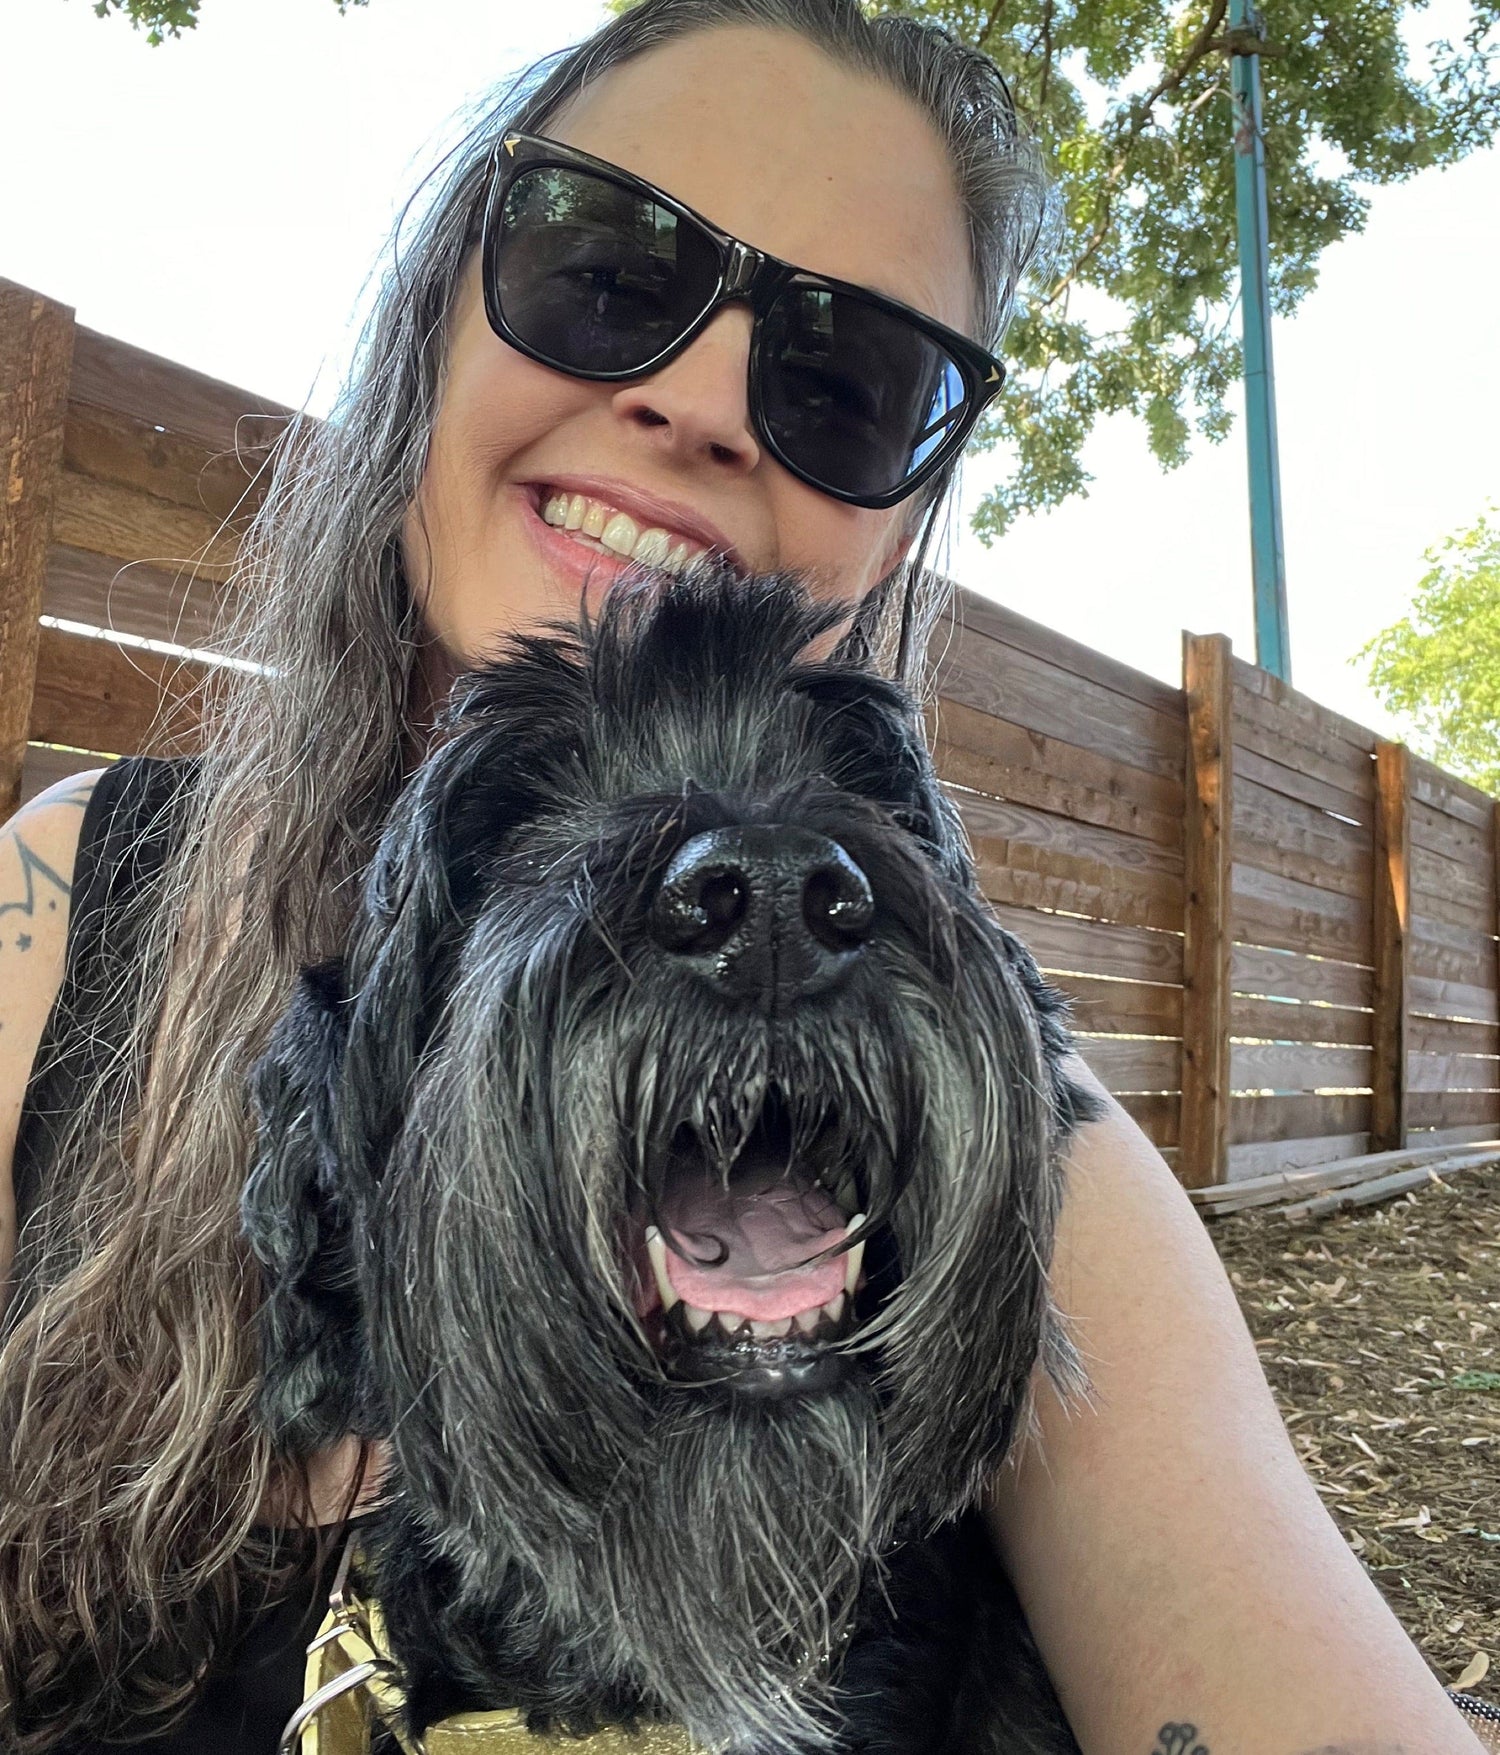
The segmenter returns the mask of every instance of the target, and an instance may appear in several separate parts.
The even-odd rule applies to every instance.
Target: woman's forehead
[[[738,237],[800,266],[878,289],[965,331],[972,325],[972,290],[966,227],[951,161],[936,126],[910,99],[863,73],[841,67],[811,42],[793,33],[756,26],[733,26],[692,33],[608,70],[538,131],[648,178]]]

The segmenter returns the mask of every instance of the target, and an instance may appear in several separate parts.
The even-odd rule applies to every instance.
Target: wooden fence
[[[1496,801],[1235,658],[1222,636],[1184,636],[1183,687],[1173,688],[964,590],[933,642],[937,697],[930,722],[938,765],[962,811],[990,900],[1074,1001],[1081,1051],[1192,1188],[1397,1146],[1500,1138],[1500,935]],[[55,778],[149,746],[161,703],[195,684],[202,660],[153,654],[129,636],[207,652],[241,529],[256,503],[258,470],[289,411],[77,325],[66,307],[0,281],[0,442],[8,461],[8,494],[0,503],[0,818]],[[111,632],[111,639],[52,625],[56,620]]]

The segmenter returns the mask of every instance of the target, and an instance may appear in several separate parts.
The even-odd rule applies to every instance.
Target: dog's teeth
[[[750,1326],[753,1335],[757,1338],[765,1338],[782,1337],[789,1333],[793,1319],[787,1317],[770,1321],[752,1319]]]
[[[646,1240],[652,1267],[665,1310],[669,1310],[680,1301],[680,1296],[671,1285],[667,1271],[665,1245],[658,1229],[653,1226],[646,1229]]]
[[[795,1320],[796,1326],[802,1332],[811,1334],[817,1326],[823,1313],[821,1308],[817,1308],[797,1314]]]
[[[689,1328],[693,1333],[701,1332],[713,1318],[714,1312],[702,1310],[688,1304],[684,1304],[684,1314]]]
[[[838,1323],[842,1316],[846,1300],[844,1293],[838,1293],[821,1307],[821,1313],[827,1315],[834,1324]]]
[[[855,1292],[861,1268],[866,1241],[862,1239],[846,1254],[846,1273],[845,1290],[851,1297]],[[852,1232],[865,1222],[866,1215],[861,1213],[853,1216],[847,1221],[846,1231]]]

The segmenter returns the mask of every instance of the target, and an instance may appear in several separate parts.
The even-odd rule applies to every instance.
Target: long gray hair
[[[245,1082],[300,968],[341,948],[360,878],[414,758],[413,704],[426,637],[402,564],[401,528],[422,474],[443,377],[446,321],[471,247],[495,142],[505,131],[539,132],[583,86],[652,47],[716,26],[753,24],[794,32],[920,106],[948,145],[968,226],[976,340],[997,349],[1021,278],[1049,222],[1048,184],[994,65],[936,26],[897,16],[866,18],[855,0],[644,0],[578,45],[529,67],[498,99],[437,172],[418,222],[393,254],[346,388],[327,422],[297,421],[279,451],[265,502],[241,553],[220,649],[245,663],[216,669],[204,692],[201,761],[185,771],[167,868],[128,918],[107,923],[140,948],[103,1004],[119,1007],[126,1032],[67,1119],[45,1197],[22,1231],[0,1365],[0,1746],[37,1755],[74,1736],[138,1738],[181,1719],[248,1604],[295,1576],[284,1546],[260,1519],[273,1488],[294,1518],[313,1521],[305,1459],[275,1457],[253,1414],[259,1366],[252,1335],[262,1288],[238,1229],[238,1200],[253,1140]],[[925,560],[955,477],[950,469],[910,505],[907,530],[927,520],[907,559],[872,591],[849,638],[915,683],[942,589]]]

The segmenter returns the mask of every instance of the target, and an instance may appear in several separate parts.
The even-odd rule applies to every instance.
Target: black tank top
[[[71,1111],[85,1080],[122,1039],[124,1020],[101,1002],[115,987],[114,974],[129,965],[133,949],[113,907],[156,879],[173,839],[170,806],[193,769],[192,759],[125,758],[103,771],[84,810],[75,863],[64,980],[42,1036],[23,1103],[15,1154],[19,1268],[26,1241],[26,1223],[46,1185],[56,1146],[55,1126]],[[187,1720],[170,1734],[128,1746],[160,1755],[273,1755],[282,1729],[302,1697],[305,1647],[317,1630],[332,1580],[313,1576],[314,1531],[285,1531],[285,1551],[300,1560],[299,1581],[288,1596],[249,1611],[234,1643],[209,1681]],[[58,1755],[119,1755],[120,1744],[67,1743]]]

